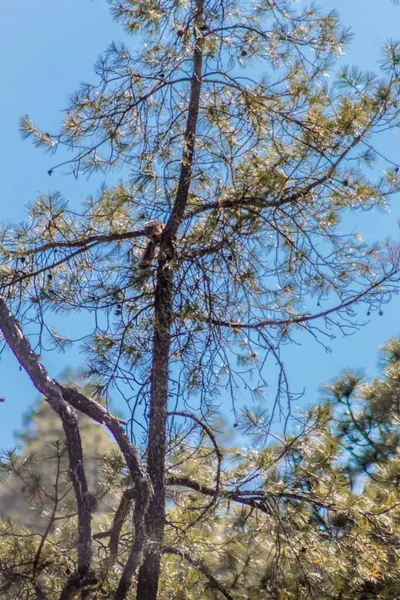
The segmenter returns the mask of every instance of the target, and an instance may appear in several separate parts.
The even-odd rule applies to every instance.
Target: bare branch
[[[133,578],[137,570],[142,565],[146,538],[146,527],[145,518],[148,504],[152,496],[152,492],[148,480],[143,479],[141,484],[135,491],[135,509],[134,516],[135,536],[133,545],[127,561],[124,567],[115,596],[115,600],[124,600],[126,597],[131,587]]]
[[[329,309],[315,314],[307,315],[284,319],[267,319],[254,323],[243,323],[232,321],[232,322],[197,316],[198,320],[204,322],[221,327],[228,327],[234,329],[251,329],[256,330],[273,325],[285,325],[306,323],[315,320],[326,317],[356,304],[365,297],[369,295],[376,289],[388,281],[394,282],[394,277],[400,273],[400,256],[397,256],[394,267],[377,281],[370,285],[361,292],[353,295],[347,300],[340,303]]]
[[[113,524],[110,530],[99,532],[93,535],[93,539],[101,539],[106,537],[110,538],[108,546],[110,551],[111,565],[117,557],[120,536],[122,528],[126,520],[129,510],[136,495],[136,491],[134,487],[124,491],[117,509],[114,515]]]
[[[174,412],[167,413],[172,416],[180,416],[192,419],[194,421],[204,430],[210,439],[214,447],[217,458],[216,481],[216,485],[212,501],[202,510],[200,514],[191,525],[192,526],[202,519],[205,514],[216,504],[220,489],[221,464],[222,466],[223,455],[217,443],[215,435],[209,426],[192,413],[185,411],[174,411]]]

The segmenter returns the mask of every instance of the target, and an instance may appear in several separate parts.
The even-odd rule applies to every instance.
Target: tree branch
[[[111,565],[117,557],[120,535],[123,525],[124,524],[130,507],[136,495],[135,488],[130,488],[123,492],[119,505],[114,515],[113,524],[110,530],[102,532],[99,532],[93,535],[93,539],[101,539],[106,537],[110,538],[108,546],[111,557]]]
[[[36,388],[45,396],[46,400],[59,416],[62,422],[65,435],[69,461],[69,473],[74,489],[77,504],[78,518],[78,576],[84,579],[88,576],[93,579],[90,573],[92,554],[91,523],[91,509],[89,499],[88,487],[83,465],[83,455],[79,428],[77,418],[74,410],[65,400],[59,385],[54,380],[50,379],[45,369],[40,363],[32,349],[28,340],[23,334],[20,325],[8,309],[4,300],[0,297],[0,329],[7,343],[20,363],[26,370]],[[74,585],[80,585],[77,577]],[[73,596],[65,595],[65,600]]]
[[[306,502],[330,510],[335,510],[335,504],[324,502],[319,499],[315,499],[307,495],[294,492],[269,492],[267,493],[249,490],[242,491],[221,491],[219,495],[221,499],[233,501],[242,504],[255,508],[267,514],[272,513],[268,503],[268,498],[280,498],[296,500],[302,502]],[[177,485],[191,489],[205,495],[212,496],[215,494],[215,489],[200,483],[185,476],[171,476],[166,479],[166,485]]]
[[[223,456],[221,451],[218,445],[214,434],[210,427],[195,415],[186,411],[174,411],[167,414],[173,416],[180,416],[192,419],[194,421],[204,430],[210,439],[214,447],[217,458],[216,485],[211,502],[203,509],[198,517],[191,524],[191,526],[195,525],[214,505],[217,501],[220,489],[220,483],[221,467]]]
[[[101,243],[107,243],[117,241],[123,241],[139,237],[146,237],[146,234],[144,230],[138,230],[138,231],[119,233],[106,234],[92,235],[82,239],[73,241],[57,242],[50,242],[38,247],[21,252],[17,252],[18,256],[28,256],[53,249],[68,248],[78,247],[79,248],[89,246],[90,248]]]
[[[175,256],[175,241],[187,204],[191,182],[197,124],[199,112],[202,77],[203,51],[204,39],[202,33],[204,0],[196,0],[193,25],[194,31],[193,72],[191,80],[186,126],[179,178],[174,205],[160,239],[160,251],[158,260],[154,301],[154,326],[152,358],[150,402],[150,416],[147,451],[147,467],[154,491],[146,516],[146,544],[145,557],[139,571],[136,596],[137,600],[156,600],[157,596],[161,561],[161,549],[164,535],[165,519],[165,466],[167,414],[171,335],[173,319],[173,276],[171,264]],[[122,594],[117,600],[122,600]]]
[[[290,194],[279,199],[268,201],[265,197],[259,196],[242,196],[238,198],[234,198],[221,201],[219,200],[201,205],[187,212],[184,216],[185,221],[197,215],[210,210],[246,206],[259,206],[263,208],[278,208],[282,206],[296,202],[302,198],[306,197],[312,190],[328,181],[336,171],[338,167],[348,154],[362,139],[368,131],[366,127],[363,133],[356,136],[348,146],[343,151],[338,158],[330,167],[325,174],[306,186],[306,187]]]
[[[202,562],[191,557],[188,552],[171,547],[164,547],[162,551],[166,554],[173,554],[179,557],[183,558],[193,567],[203,574],[208,580],[213,588],[218,590],[227,600],[234,600],[234,598],[222,585],[212,574],[208,567]]]
[[[334,313],[356,304],[362,299],[370,294],[374,290],[389,280],[393,280],[394,275],[399,274],[400,268],[399,264],[400,260],[400,255],[397,255],[394,267],[377,281],[370,285],[360,293],[356,294],[345,301],[331,308],[312,315],[306,315],[285,319],[267,319],[254,323],[244,323],[232,321],[227,321],[216,319],[203,317],[196,315],[197,320],[220,327],[228,327],[234,329],[241,329],[258,330],[265,327],[275,325],[286,325],[306,323],[317,319],[326,317]]]
[[[131,444],[118,419],[112,415],[103,407],[92,399],[88,398],[74,388],[63,386],[55,380],[51,379],[33,351],[28,340],[24,335],[18,322],[8,309],[4,300],[0,296],[0,329],[6,341],[20,364],[24,367],[35,387],[44,395],[46,400],[60,417],[63,423],[70,464],[70,476],[73,483],[77,503],[79,536],[78,547],[78,573],[74,573],[69,579],[61,595],[59,600],[71,600],[80,588],[88,586],[93,588],[98,582],[90,571],[92,552],[92,543],[90,522],[93,509],[83,467],[83,457],[79,430],[76,416],[72,406],[100,423],[104,423],[112,433],[120,448],[136,486],[137,496],[140,500],[135,503],[135,539],[129,562],[129,568],[137,568],[142,559],[142,550],[144,538],[144,517],[148,501],[151,495],[151,487],[142,470],[135,447]]]
[[[138,487],[135,491],[135,503],[134,522],[135,532],[134,541],[127,561],[124,567],[115,595],[114,600],[124,600],[126,597],[132,584],[133,577],[143,561],[143,556],[146,536],[145,523],[145,516],[147,511],[147,507],[151,497],[150,488],[150,484],[148,480],[144,480],[147,485]]]

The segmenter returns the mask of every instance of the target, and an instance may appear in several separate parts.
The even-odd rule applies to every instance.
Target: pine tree
[[[234,402],[244,388],[262,396],[268,383],[267,360],[279,364],[275,409],[289,392],[280,349],[302,329],[317,338],[338,328],[346,332],[357,326],[355,310],[364,302],[370,311],[379,311],[398,285],[399,250],[385,241],[368,246],[355,231],[343,232],[341,219],[350,212],[382,208],[400,184],[397,162],[380,159],[376,167],[384,172],[378,179],[370,169],[378,157],[373,149],[373,135],[397,126],[399,113],[398,69],[400,50],[396,44],[387,44],[381,78],[349,67],[339,72],[333,85],[327,77],[348,38],[335,13],[327,14],[283,0],[242,3],[231,0],[183,2],[179,0],[110,0],[112,13],[135,38],[133,49],[113,43],[95,67],[99,82],[85,85],[73,95],[59,133],[44,133],[26,116],[21,123],[23,134],[39,146],[62,154],[57,168],[68,163],[76,176],[123,167],[130,176],[113,188],[104,187],[78,209],[69,206],[59,193],[43,195],[30,207],[28,223],[4,229],[1,236],[0,327],[6,341],[63,423],[70,473],[77,504],[79,531],[77,569],[66,581],[62,600],[100,586],[94,567],[90,521],[92,512],[75,408],[108,427],[118,443],[135,487],[135,536],[115,590],[115,600],[127,598],[137,573],[136,597],[156,600],[166,525],[165,471],[173,444],[175,428],[184,420],[188,429],[205,424],[204,435],[214,440],[206,421],[218,405],[218,395]],[[128,400],[131,424],[145,429],[144,442],[127,436],[123,424],[99,402],[49,378],[20,327],[34,323],[40,328],[35,350],[42,345],[44,331],[61,350],[69,340],[55,328],[50,313],[74,313],[79,311],[93,317],[92,328],[85,318],[84,347],[87,358],[87,375],[96,378],[98,399],[118,391]],[[150,219],[165,224],[154,243],[155,261],[143,269],[138,264]],[[219,454],[215,451],[215,498],[195,518],[203,519],[218,501],[220,485]]]
[[[73,518],[76,513],[75,499],[68,474],[68,458],[62,426],[58,415],[42,400],[25,415],[23,430],[17,434],[18,448],[3,451],[0,464],[0,517],[4,520],[10,520],[16,526],[25,526],[36,532],[50,531],[55,527],[57,520]],[[101,426],[80,413],[79,424],[82,441],[85,470],[90,488],[96,499],[95,530],[97,524],[103,520],[104,515],[115,509],[115,489],[116,482],[112,476],[112,469],[107,469],[106,463],[121,464],[122,458],[115,445]],[[87,385],[80,388],[88,393],[91,387]],[[69,374],[79,382],[79,377]]]

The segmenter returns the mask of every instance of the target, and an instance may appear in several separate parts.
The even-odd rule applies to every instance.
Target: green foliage
[[[214,584],[215,580],[236,600],[293,600],[313,598],[345,600],[358,600],[378,597],[389,600],[399,595],[400,562],[398,556],[399,543],[400,471],[398,448],[400,434],[399,403],[400,377],[399,340],[391,340],[383,349],[385,367],[382,378],[366,383],[359,374],[346,373],[326,387],[331,399],[309,410],[292,434],[279,441],[266,442],[261,412],[244,410],[239,427],[265,438],[262,449],[221,446],[222,470],[216,483],[216,453],[201,427],[189,430],[175,422],[174,439],[167,465],[168,507],[160,598],[212,600],[222,597]],[[43,480],[61,493],[71,486],[66,470],[52,473],[49,465],[56,456],[63,456],[63,443],[47,441],[45,424],[32,433],[21,435],[26,444],[17,455],[11,454],[1,464],[2,474],[23,478],[31,493],[25,493],[25,504],[38,513],[43,524],[52,523],[39,533],[4,521],[0,530],[0,588],[5,598],[26,597],[34,579],[50,600],[58,598],[61,580],[75,567],[76,520],[64,501],[57,509],[52,522],[50,496],[43,497]],[[95,597],[108,599],[116,585],[133,540],[128,509],[119,538],[117,562],[111,551],[111,533],[115,524],[112,513],[102,510],[96,514],[95,567],[103,582]],[[120,504],[121,493],[131,487],[120,454],[111,450],[102,457],[102,484],[112,495],[114,508]],[[199,512],[206,511],[207,519],[199,519]],[[46,463],[37,460],[46,454]],[[135,598],[133,589],[128,598]]]
[[[400,186],[397,161],[374,152],[374,136],[381,131],[396,130],[400,121],[399,45],[387,44],[380,76],[348,67],[336,74],[333,62],[350,38],[336,15],[287,0],[240,2],[233,0],[109,0],[112,14],[135,39],[134,46],[113,43],[95,64],[97,82],[82,85],[71,97],[58,133],[43,132],[26,115],[21,121],[22,135],[58,157],[58,167],[68,165],[75,177],[121,168],[126,180],[111,188],[105,186],[78,206],[68,204],[58,191],[42,195],[28,207],[27,222],[0,230],[0,294],[28,330],[36,352],[42,352],[49,340],[58,351],[77,343],[86,355],[85,374],[93,380],[89,393],[101,399],[120,393],[129,407],[131,441],[139,444],[139,453],[120,435],[125,461],[85,418],[80,421],[86,458],[81,460],[79,432],[60,385],[46,378],[45,386],[69,433],[69,465],[54,423],[40,408],[34,418],[37,429],[51,425],[45,436],[23,436],[24,450],[2,456],[1,471],[7,487],[23,480],[24,502],[40,516],[39,532],[31,532],[5,522],[0,537],[0,592],[7,598],[49,598],[73,598],[76,573],[82,598],[111,598],[123,580],[125,589],[117,599],[131,598],[134,569],[150,567],[158,578],[158,550],[164,554],[160,598],[290,599],[319,598],[355,599],[398,596],[398,443],[397,386],[398,344],[392,343],[384,379],[365,386],[357,375],[347,374],[328,387],[333,401],[310,410],[291,437],[270,442],[273,413],[283,397],[292,400],[280,350],[304,330],[319,340],[357,329],[355,309],[363,303],[377,313],[399,288],[399,246],[388,241],[364,242],[359,231],[346,231],[345,217],[358,211],[381,210]],[[272,362],[278,367],[275,406],[244,409],[236,425],[257,443],[248,448],[219,448],[214,417],[219,397],[236,402],[244,390],[265,405]],[[16,354],[35,382],[45,376],[13,320],[5,314],[1,329],[10,346],[22,345],[29,358]],[[142,271],[136,262],[143,249],[144,223],[151,218],[165,222],[154,263]],[[121,434],[112,416],[87,397],[77,406]],[[53,316],[81,313],[76,339],[66,334],[66,321]],[[91,557],[90,520],[94,510],[96,524]],[[163,515],[165,479],[167,486],[167,519]],[[111,513],[98,507],[107,497]],[[90,494],[86,489],[83,467],[88,471]],[[71,405],[78,398],[63,390]],[[4,334],[10,322],[15,336]]]
[[[186,207],[174,246],[174,315],[171,363],[180,374],[179,399],[187,402],[196,392],[205,406],[214,404],[215,394],[229,392],[234,402],[237,390],[258,372],[255,389],[265,389],[267,358],[280,362],[280,346],[295,338],[299,329],[333,338],[336,326],[349,333],[354,324],[353,303],[365,302],[370,310],[378,310],[397,288],[399,249],[384,242],[368,246],[357,232],[345,233],[341,220],[351,210],[382,209],[400,184],[395,161],[378,160],[373,148],[373,132],[396,128],[399,121],[398,44],[386,45],[382,77],[348,67],[335,75],[333,63],[350,39],[334,12],[325,14],[314,6],[305,9],[288,0],[237,3],[233,0],[205,4],[200,27],[193,27],[194,7],[185,1],[129,2],[110,0],[112,15],[137,39],[132,48],[113,42],[95,66],[98,82],[84,85],[71,98],[60,132],[52,134],[39,130],[27,116],[20,121],[23,135],[49,151],[61,153],[61,164],[68,164],[76,177],[121,166],[129,170],[129,179],[111,188],[103,187],[78,208],[70,208],[59,192],[43,195],[29,207],[28,222],[12,229],[7,225],[0,235],[0,289],[24,320],[36,322],[58,350],[83,339],[88,375],[97,379],[99,395],[118,393],[135,400],[129,407],[145,406],[149,391],[155,281],[154,269],[139,273],[135,261],[142,249],[142,224],[150,218],[168,220],[179,182],[187,116],[193,54],[200,39],[204,62],[193,163]],[[79,310],[87,315],[81,337],[74,341],[51,319],[50,312],[70,313]],[[282,375],[277,400],[288,391]],[[171,380],[171,394],[178,394],[177,388]],[[373,164],[383,175],[370,172]]]
[[[206,521],[182,532],[185,523],[194,519],[203,495],[193,484],[200,476],[183,458],[180,470],[192,483],[192,492],[176,492],[168,541],[173,546],[183,547],[193,557],[206,557],[206,565],[235,599],[291,599],[308,598],[361,600],[371,598],[395,598],[400,592],[399,583],[400,563],[398,555],[400,540],[399,517],[399,404],[400,362],[398,358],[399,340],[392,340],[383,348],[386,359],[383,378],[366,384],[359,374],[346,373],[326,387],[332,399],[308,411],[296,433],[284,440],[267,445],[262,450],[233,448],[225,449],[220,501]],[[203,599],[220,597],[192,565],[169,559],[166,555],[161,598],[195,597]],[[248,431],[265,430],[261,414],[245,411],[240,426]],[[208,482],[204,481],[206,469],[201,466],[201,482],[212,489],[213,467]],[[185,585],[186,595],[180,596],[181,585]]]

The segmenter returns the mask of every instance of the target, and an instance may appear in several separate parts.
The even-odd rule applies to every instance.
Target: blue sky
[[[12,222],[24,220],[24,206],[36,198],[39,193],[58,190],[72,202],[78,202],[98,188],[103,178],[75,179],[64,174],[61,168],[50,179],[46,172],[54,163],[54,157],[42,153],[19,136],[18,119],[25,113],[48,131],[56,131],[69,96],[82,81],[94,81],[93,65],[97,57],[111,42],[125,39],[121,27],[112,21],[105,1],[73,0],[13,0],[0,3],[0,50],[2,58],[2,89],[0,119],[1,145],[2,196],[0,215],[1,221]],[[381,317],[374,316],[369,324],[353,336],[345,339],[338,337],[331,345],[331,354],[311,339],[300,339],[304,346],[287,347],[284,358],[294,391],[307,390],[303,403],[313,404],[318,398],[318,387],[344,368],[363,368],[371,375],[377,374],[377,347],[390,336],[400,335],[399,311],[400,298],[394,298]],[[323,9],[337,9],[344,24],[350,27],[356,36],[341,63],[356,64],[365,69],[377,71],[381,45],[389,38],[400,37],[400,6],[395,6],[388,0],[320,0]],[[11,355],[2,356],[0,363],[0,396],[6,397],[6,403],[0,404],[0,448],[14,444],[13,432],[21,427],[23,414],[38,395]],[[361,228],[372,237],[398,236],[398,220],[400,216],[400,197],[394,199],[391,212],[381,217],[364,217]],[[56,377],[69,365],[61,354],[49,354],[43,358],[51,376]],[[400,152],[400,142],[397,136],[390,134],[384,140],[386,153],[398,156]],[[80,358],[76,353],[73,359],[78,366]],[[109,176],[106,183],[113,183]]]

